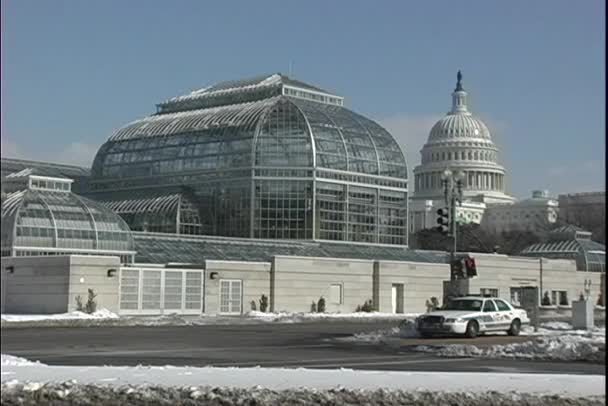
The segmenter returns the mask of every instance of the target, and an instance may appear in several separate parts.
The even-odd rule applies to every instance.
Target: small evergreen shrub
[[[79,294],[75,299],[76,303],[76,310],[82,312],[84,312],[84,306],[82,300],[82,298]]]
[[[311,306],[310,312],[312,313],[316,313],[317,311],[317,305],[315,301],[312,301]]]
[[[322,297],[321,296],[317,304],[317,312],[322,313],[326,312],[325,311],[325,299]]]
[[[250,306],[252,311],[256,311],[257,309],[256,303],[253,299],[250,303]]]
[[[361,311],[364,312],[371,312],[374,310],[373,307],[372,301],[371,299],[367,301],[361,307]]]
[[[88,297],[87,302],[85,306],[85,312],[89,314],[91,314],[95,312],[97,307],[97,304],[95,299],[97,295],[97,294],[94,293],[94,290],[89,288],[88,291]]]
[[[266,312],[268,308],[268,297],[265,295],[263,293],[259,302],[260,306],[260,311],[262,312]]]
[[[546,291],[542,299],[541,304],[544,306],[550,306],[551,304],[551,300],[549,296],[549,292],[547,291]]]

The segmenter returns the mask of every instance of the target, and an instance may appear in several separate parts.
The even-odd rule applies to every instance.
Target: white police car
[[[474,338],[480,333],[504,331],[511,335],[515,336],[519,334],[521,326],[528,324],[530,321],[525,310],[515,308],[504,300],[497,298],[466,296],[451,299],[442,309],[424,314],[416,319],[416,327],[421,336],[463,334],[467,337]]]

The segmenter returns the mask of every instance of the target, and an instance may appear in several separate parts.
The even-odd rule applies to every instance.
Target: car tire
[[[520,332],[521,323],[520,322],[518,319],[516,319],[512,321],[510,328],[507,332],[508,335],[513,336],[518,336]]]
[[[469,321],[466,327],[465,336],[468,338],[476,338],[479,333],[479,326],[477,322],[478,321],[473,320]]]

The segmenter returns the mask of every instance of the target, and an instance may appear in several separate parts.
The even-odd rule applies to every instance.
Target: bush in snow
[[[256,311],[257,309],[256,303],[253,299],[250,303],[250,306],[252,311]]]
[[[549,296],[549,292],[547,291],[546,291],[542,299],[541,304],[544,306],[550,306],[551,304],[551,300]]]
[[[322,297],[321,296],[317,304],[317,311],[320,313],[324,313],[325,311],[325,299]]]
[[[268,307],[268,297],[265,295],[263,293],[259,302],[260,304],[260,311],[262,312],[266,312]]]
[[[356,312],[371,312],[375,309],[373,309],[372,301],[371,299],[367,301],[362,305],[357,305]]]
[[[79,295],[75,297],[76,305],[76,310],[82,312],[84,312],[84,306],[82,301],[82,297]]]
[[[97,304],[95,299],[97,295],[97,294],[94,293],[94,290],[89,288],[88,291],[88,297],[87,302],[85,306],[85,312],[89,314],[91,314],[95,312],[97,307]]]
[[[311,307],[310,312],[312,313],[316,313],[317,311],[317,305],[315,301],[314,300],[311,304]]]

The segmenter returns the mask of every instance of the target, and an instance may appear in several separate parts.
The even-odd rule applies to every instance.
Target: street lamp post
[[[452,269],[453,263],[455,259],[455,254],[457,250],[457,231],[456,210],[457,204],[461,204],[463,195],[462,190],[464,175],[461,171],[451,171],[450,169],[446,169],[441,176],[442,185],[444,190],[445,203],[449,213],[449,231],[448,235],[453,238],[453,243],[450,249],[450,279],[455,281],[455,275]]]

